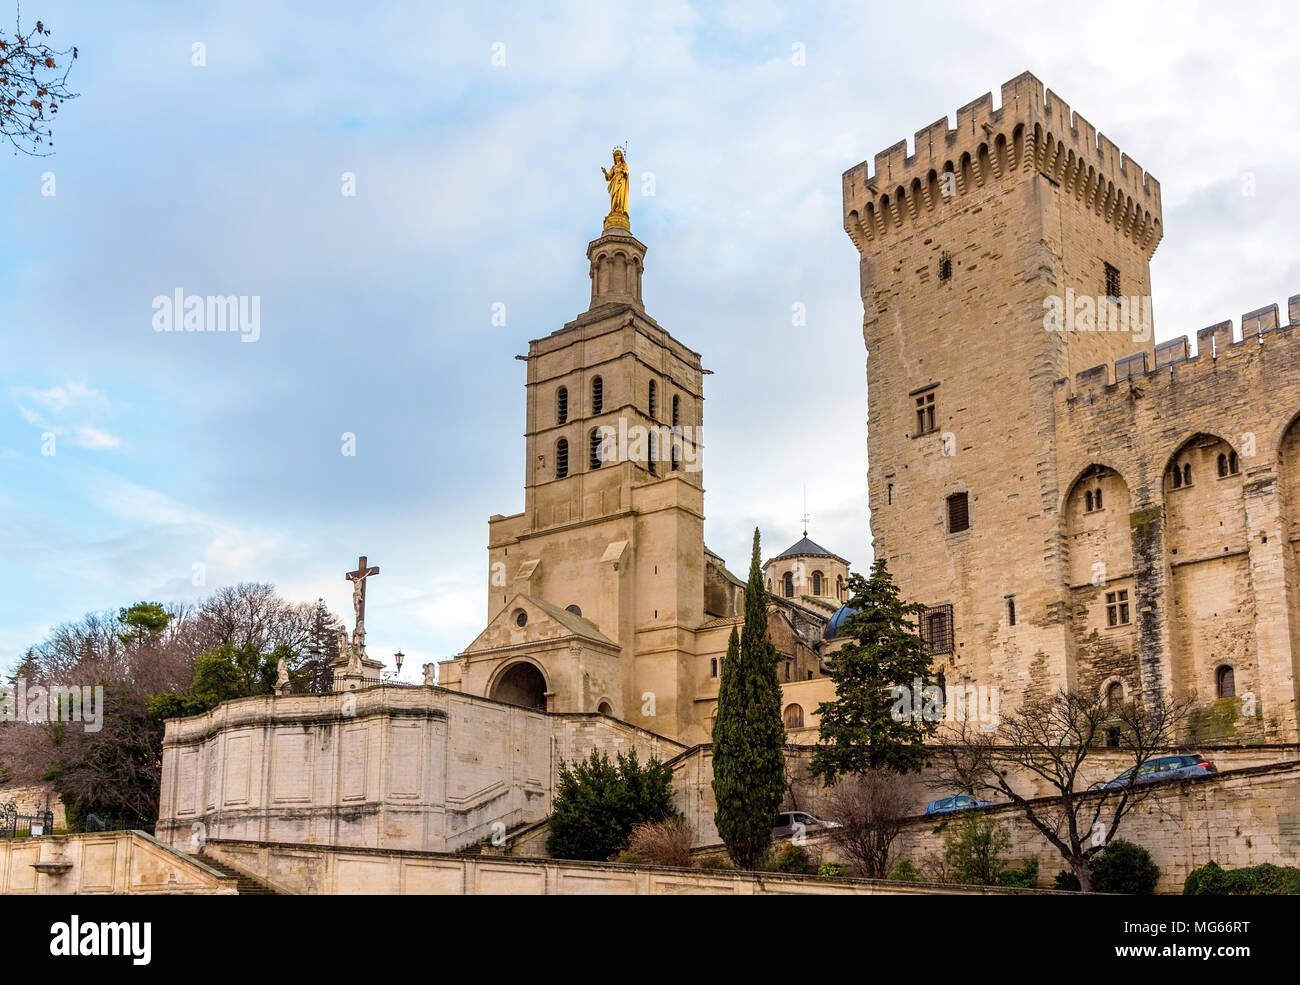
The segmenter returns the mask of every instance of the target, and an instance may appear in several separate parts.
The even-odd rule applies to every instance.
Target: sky
[[[194,4],[25,0],[22,16],[53,28],[53,45],[80,49],[69,83],[79,94],[56,117],[53,157],[0,156],[0,561],[0,666],[9,667],[56,624],[141,600],[190,601],[236,581],[272,582],[290,600],[322,599],[351,622],[348,572],[362,553],[382,569],[367,592],[367,649],[375,658],[407,653],[405,679],[465,648],[486,623],[487,517],[523,509],[524,364],[513,357],[587,308],[587,248],[609,206],[600,170],[615,144],[628,144],[632,231],[648,246],[643,291],[647,312],[704,360],[706,542],[743,576],[755,526],[768,558],[800,538],[806,497],[810,537],[864,570],[871,560],[866,484],[866,383],[856,251],[841,227],[841,173],[970,101],[1029,69],[1161,182],[1166,233],[1151,265],[1157,342],[1300,293],[1300,253],[1286,245],[1299,227],[1300,109],[1295,73],[1299,34],[1286,3],[894,4],[870,3],[463,3],[213,2]],[[235,333],[155,331],[155,299],[180,292],[260,299],[256,342]],[[0,0],[0,26],[12,30],[14,0]]]

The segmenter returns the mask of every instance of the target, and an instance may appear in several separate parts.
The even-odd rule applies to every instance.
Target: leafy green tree
[[[119,611],[119,621],[127,629],[118,635],[120,641],[125,647],[133,644],[140,645],[156,640],[167,626],[172,617],[160,602],[140,602]]]
[[[561,765],[550,818],[547,851],[554,858],[600,861],[609,860],[626,848],[633,829],[639,824],[672,820],[680,816],[672,806],[671,769],[652,757],[643,767],[634,750],[626,755],[619,753],[615,762],[611,762],[605,753],[593,751],[587,760]]]
[[[717,805],[715,824],[733,862],[742,869],[759,869],[771,845],[773,823],[785,793],[784,743],[787,735],[781,713],[781,690],[776,671],[776,650],[768,638],[766,597],[760,564],[759,531],[755,529],[750,572],[745,594],[743,632],[738,635],[733,627],[721,673],[717,711],[712,737],[713,789]]]
[[[850,607],[856,611],[846,619],[841,634],[851,639],[833,657],[829,674],[835,686],[835,699],[819,704],[819,737],[809,769],[829,787],[840,775],[864,774],[869,770],[884,769],[899,773],[919,772],[929,757],[923,741],[936,733],[942,714],[942,699],[933,679],[929,647],[917,632],[917,623],[926,607],[903,600],[882,558],[875,562],[867,579],[856,573],[849,578]],[[909,700],[900,713],[894,687],[906,688]]]
[[[193,682],[186,692],[167,692],[150,699],[149,711],[160,720],[198,714],[210,710],[225,701],[272,693],[277,674],[278,661],[282,655],[293,665],[295,655],[283,644],[269,654],[263,654],[253,645],[237,646],[225,643],[196,657]]]
[[[952,822],[952,829],[945,837],[945,859],[949,865],[957,882],[978,885],[997,885],[1006,867],[1006,853],[1011,849],[1011,839],[1006,829],[993,818],[981,815],[978,811],[967,811]],[[1034,877],[1038,873],[1035,865]]]

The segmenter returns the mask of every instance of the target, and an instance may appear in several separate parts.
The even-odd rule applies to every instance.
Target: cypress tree
[[[781,712],[781,690],[776,671],[776,652],[767,635],[767,604],[760,566],[759,533],[755,529],[748,585],[745,592],[743,632],[739,636],[733,627],[721,673],[717,714],[713,730],[713,789],[717,805],[715,824],[733,862],[742,869],[755,869],[763,862],[770,847],[772,827],[785,793],[784,745],[786,734]]]
[[[835,699],[819,705],[819,738],[809,769],[829,787],[842,774],[861,774],[877,768],[902,773],[920,771],[929,757],[923,740],[937,732],[936,714],[924,713],[926,701],[942,717],[942,696],[935,685],[929,648],[916,627],[926,607],[903,600],[882,558],[874,562],[869,580],[856,573],[850,577],[851,608],[858,610],[845,620],[841,633],[853,639],[834,654],[829,675],[835,685]],[[905,688],[908,701],[900,702],[894,686]]]

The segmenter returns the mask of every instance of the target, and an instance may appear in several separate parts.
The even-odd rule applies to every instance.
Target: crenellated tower
[[[1163,233],[1159,184],[1030,73],[1003,84],[998,109],[989,93],[957,110],[955,127],[945,118],[917,132],[911,155],[902,141],[843,174],[844,226],[859,252],[868,376],[869,490],[875,554],[887,559],[905,593],[931,607],[923,626],[949,680],[1000,686],[1011,700],[1074,681],[1065,584],[1065,542],[1057,516],[1063,492],[1053,439],[1053,381],[1094,364],[1153,354],[1149,261]]]

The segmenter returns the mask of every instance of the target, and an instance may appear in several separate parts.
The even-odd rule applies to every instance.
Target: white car
[[[778,839],[792,836],[799,833],[807,834],[830,830],[842,827],[838,822],[822,820],[804,811],[788,811],[778,814],[772,830],[773,837]]]

